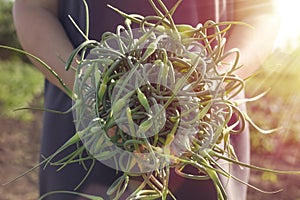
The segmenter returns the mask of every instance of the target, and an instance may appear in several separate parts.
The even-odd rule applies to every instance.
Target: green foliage
[[[22,107],[27,107],[32,103],[36,104],[40,104],[40,98],[38,102],[34,102],[39,94],[41,94],[43,87],[43,75],[30,65],[16,59],[11,61],[4,61],[0,62],[0,71],[1,69],[0,78],[0,113],[5,117],[12,117],[17,118],[23,120],[29,120],[32,118],[32,114],[27,111],[23,111],[13,112],[14,109]]]
[[[17,37],[13,21],[12,13],[12,9],[13,1],[5,0],[0,0],[0,44],[15,47],[20,48],[20,45],[17,39]],[[15,52],[7,51],[0,49],[0,59],[8,59],[16,55]]]

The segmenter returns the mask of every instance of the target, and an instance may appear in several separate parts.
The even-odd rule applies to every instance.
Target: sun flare
[[[280,24],[280,29],[278,37],[276,44],[277,47],[286,49],[290,49],[290,50],[295,48],[298,47],[299,43],[300,35],[300,28],[298,20],[300,19],[300,14],[299,10],[300,6],[300,1],[298,0],[273,0],[276,7],[277,13],[279,15],[281,23]]]

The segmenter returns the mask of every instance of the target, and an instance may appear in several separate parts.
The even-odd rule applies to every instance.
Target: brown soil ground
[[[41,127],[41,114],[36,112],[35,116],[35,120],[31,122],[22,122],[17,120],[2,118],[0,118],[0,154],[1,152],[0,161],[0,183],[2,184],[8,182],[10,179],[15,177],[34,166],[38,162],[39,152],[39,139]],[[0,187],[0,200],[33,200],[38,199],[38,177],[38,171],[36,170],[17,180],[7,185]]]

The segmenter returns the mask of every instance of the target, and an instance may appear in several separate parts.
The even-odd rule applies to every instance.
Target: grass
[[[33,115],[29,112],[17,111],[19,112],[14,112],[14,109],[22,107],[28,107],[32,103],[39,105],[42,102],[37,102],[38,98],[37,97],[42,93],[43,87],[43,77],[41,73],[31,65],[17,59],[6,61],[0,61],[0,71],[1,69],[0,78],[0,112],[3,117],[7,117],[14,118],[22,120],[31,120]]]

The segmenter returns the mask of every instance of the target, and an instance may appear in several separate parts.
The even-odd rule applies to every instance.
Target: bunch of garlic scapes
[[[101,41],[87,40],[80,45],[73,53],[67,63],[67,70],[76,58],[80,57],[76,71],[76,80],[73,93],[74,104],[73,110],[77,133],[47,161],[49,162],[56,155],[70,145],[78,143],[79,147],[72,155],[52,164],[65,166],[71,162],[80,162],[84,164],[84,160],[91,159],[94,163],[96,159],[108,166],[125,173],[110,186],[107,194],[115,199],[119,199],[123,196],[131,178],[138,176],[142,179],[141,184],[129,195],[127,199],[158,198],[166,199],[168,195],[176,199],[168,187],[170,170],[174,170],[179,176],[200,180],[212,179],[216,188],[218,199],[227,199],[226,193],[217,174],[231,177],[230,173],[223,169],[215,159],[223,159],[239,164],[229,140],[232,130],[237,134],[242,131],[248,118],[246,114],[241,111],[234,101],[234,97],[243,90],[245,85],[244,81],[236,76],[235,72],[238,68],[239,52],[236,48],[225,53],[226,33],[235,22],[226,22],[216,23],[210,20],[195,27],[185,24],[177,24],[173,21],[172,16],[180,1],[169,11],[160,0],[156,4],[149,0],[157,16],[142,16],[134,14],[127,14],[111,6],[110,7],[125,18],[125,24],[117,26],[116,32],[107,32],[102,35]],[[229,55],[235,58],[233,63],[227,63],[223,62]],[[188,173],[187,167],[197,168],[197,173]],[[236,117],[236,121],[228,125],[234,113]],[[138,24],[138,28],[132,28],[134,24]],[[239,124],[240,130],[234,130]],[[84,157],[84,151],[89,152]],[[77,155],[80,159],[76,160]]]

